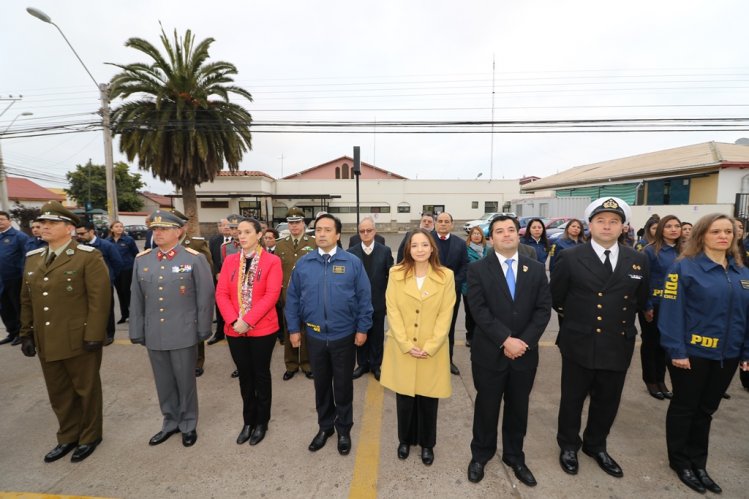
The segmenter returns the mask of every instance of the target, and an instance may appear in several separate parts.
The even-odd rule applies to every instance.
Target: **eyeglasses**
[[[361,229],[357,232],[359,232],[359,234],[368,234],[374,231],[374,229]]]

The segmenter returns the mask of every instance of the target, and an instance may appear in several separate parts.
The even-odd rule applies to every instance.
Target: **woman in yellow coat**
[[[451,396],[451,381],[448,336],[456,296],[453,271],[440,265],[437,247],[430,233],[422,228],[411,233],[406,241],[403,261],[391,269],[386,295],[387,313],[389,327],[385,344],[381,373],[381,384],[396,393],[399,444],[397,452],[399,459],[407,459],[411,445],[420,445],[422,449],[421,457],[424,464],[431,465],[434,459],[433,448],[436,442],[436,431],[438,399]]]

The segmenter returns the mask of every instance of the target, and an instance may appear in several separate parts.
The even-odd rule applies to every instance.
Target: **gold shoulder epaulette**
[[[140,252],[136,255],[136,258],[147,254],[151,252],[153,250],[150,248],[148,249],[146,249]]]
[[[193,254],[194,255],[200,255],[201,253],[196,250],[195,250],[191,248],[187,248],[186,246],[185,250],[189,253]]]

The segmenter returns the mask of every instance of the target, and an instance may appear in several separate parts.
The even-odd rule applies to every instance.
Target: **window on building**
[[[654,180],[647,182],[647,204],[652,205],[681,205],[689,203],[690,179],[686,178]]]
[[[201,201],[200,204],[201,208],[211,208],[228,209],[229,205],[229,201]]]
[[[361,206],[360,209],[360,213],[390,213],[390,206]],[[328,208],[328,212],[333,214],[350,213],[356,213],[356,206],[331,206]]]
[[[341,177],[341,171],[340,167],[336,167],[335,170],[335,177],[336,179],[340,179]]]
[[[350,178],[349,173],[349,165],[344,163],[342,166],[342,178],[344,179],[348,179]]]
[[[239,201],[239,214],[244,217],[251,217],[255,218],[260,219],[261,215],[261,203],[258,201]]]
[[[477,201],[472,201],[471,206],[472,209],[478,209],[479,205],[479,202]]]
[[[484,211],[485,213],[489,213],[498,212],[498,207],[499,205],[497,201],[486,201],[484,204]]]
[[[422,213],[431,213],[435,215],[435,216],[445,211],[445,205],[423,205]]]
[[[410,213],[410,205],[407,203],[399,203],[397,210],[398,213]]]

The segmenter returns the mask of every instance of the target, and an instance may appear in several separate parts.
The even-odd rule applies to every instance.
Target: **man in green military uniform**
[[[90,246],[80,245],[72,238],[71,232],[80,220],[58,202],[49,202],[42,207],[40,216],[42,236],[49,246],[30,251],[27,255],[21,294],[21,326],[22,352],[30,358],[38,353],[50,401],[59,423],[57,435],[58,445],[44,457],[45,462],[57,461],[74,449],[71,461],[79,462],[91,455],[102,439],[102,391],[99,373],[102,359],[102,346],[105,338],[111,295],[109,274],[101,253]]]
[[[290,235],[280,240],[276,246],[276,255],[280,257],[282,261],[283,275],[282,302],[285,303],[287,289],[291,278],[292,271],[298,260],[303,256],[317,248],[314,237],[308,236],[305,232],[304,215],[303,211],[297,208],[292,208],[287,214],[287,219]],[[307,378],[312,378],[312,374],[308,356],[306,338],[303,334],[299,348],[294,348],[289,340],[289,333],[284,324],[284,358],[286,370],[283,376],[284,380],[290,380],[301,367]]]

